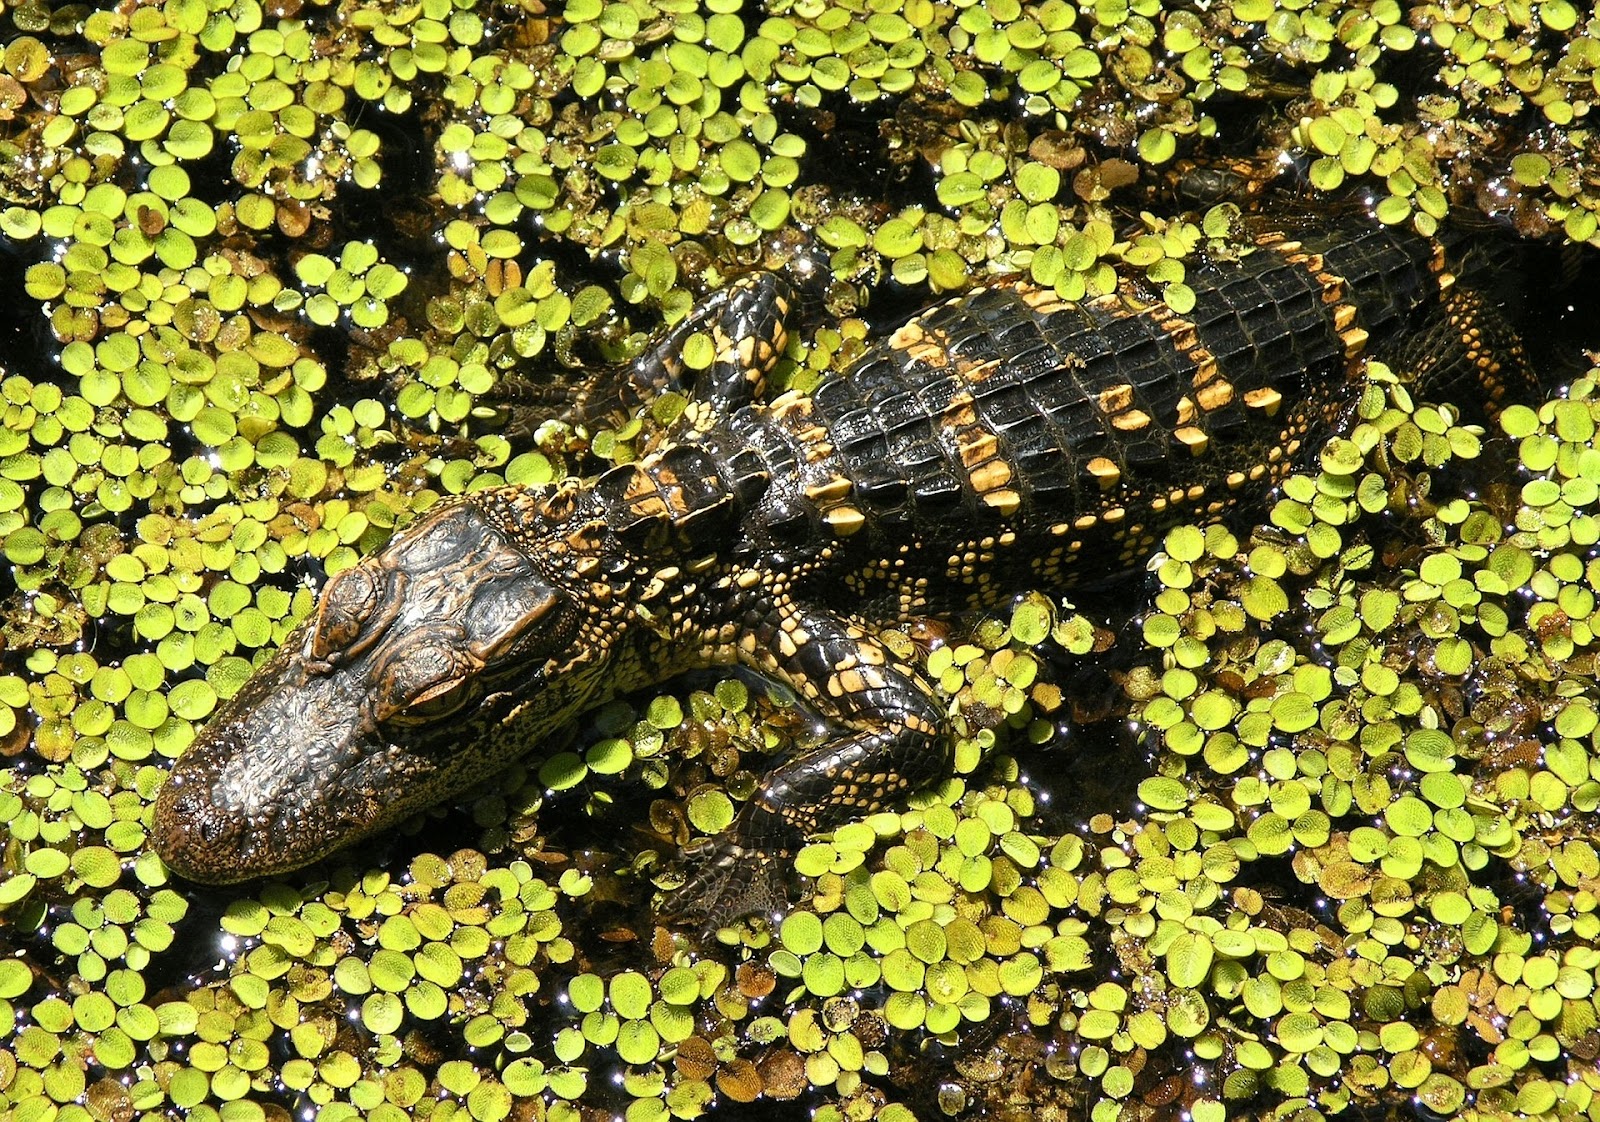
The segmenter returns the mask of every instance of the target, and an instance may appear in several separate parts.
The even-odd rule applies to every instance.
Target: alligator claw
[[[671,925],[696,928],[706,940],[713,938],[718,930],[751,915],[770,917],[787,911],[790,905],[788,886],[789,855],[746,848],[732,842],[707,838],[683,847],[682,862],[690,868],[688,878],[681,887],[670,892],[657,914],[662,921]]]

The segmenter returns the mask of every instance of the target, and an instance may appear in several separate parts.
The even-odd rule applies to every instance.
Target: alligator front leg
[[[947,776],[953,763],[942,710],[931,685],[871,634],[843,619],[789,605],[776,605],[750,631],[741,651],[741,662],[788,685],[827,720],[834,735],[817,746],[789,757],[768,773],[728,832],[688,855],[699,865],[671,903],[672,919],[711,926],[748,914],[780,911],[786,902],[782,887],[788,858],[805,837],[882,809],[900,797]]]
[[[781,355],[787,342],[786,322],[794,296],[790,284],[772,273],[756,272],[735,279],[702,302],[691,314],[631,363],[595,372],[586,370],[575,380],[534,378],[524,374],[505,374],[486,400],[508,411],[507,436],[530,437],[546,419],[592,427],[612,422],[620,423],[666,392],[689,393],[713,415],[723,416],[764,393],[766,376]],[[710,339],[711,361],[700,370],[690,369],[685,358],[689,341],[698,334]]]

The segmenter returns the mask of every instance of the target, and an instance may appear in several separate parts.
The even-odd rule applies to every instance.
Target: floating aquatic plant
[[[829,310],[803,326],[774,382],[809,389],[868,345],[858,303],[886,277],[934,296],[995,273],[1022,273],[1072,299],[1112,290],[1119,268],[1186,312],[1185,259],[1230,251],[1237,213],[1281,163],[1302,165],[1313,188],[1370,190],[1377,220],[1432,232],[1451,205],[1502,215],[1524,233],[1597,238],[1589,114],[1600,47],[1576,5],[1267,4],[778,2],[757,15],[731,0],[395,5],[170,1],[137,7],[14,6],[0,62],[0,230],[24,303],[0,388],[0,548],[16,585],[0,621],[0,752],[15,762],[0,788],[0,922],[16,955],[0,959],[0,1098],[19,1117],[402,1117],[443,1109],[483,1120],[604,1108],[635,1120],[695,1116],[714,1105],[806,1097],[819,1117],[1186,1113],[1198,1121],[1421,1102],[1436,1114],[1587,1112],[1593,1099],[1597,765],[1594,386],[1504,413],[1511,454],[1379,376],[1353,425],[1287,483],[1258,528],[1183,527],[1167,537],[1149,613],[1130,631],[1035,597],[968,630],[889,636],[939,683],[957,714],[956,776],[936,790],[806,845],[794,862],[811,895],[773,930],[746,928],[707,948],[650,925],[642,903],[672,849],[728,824],[770,754],[806,732],[796,712],[734,680],[614,704],[448,818],[413,823],[398,861],[210,894],[172,883],[145,845],[148,808],[169,761],[313,604],[312,588],[444,495],[501,482],[548,482],[585,461],[633,457],[682,400],[589,432],[545,424],[520,445],[502,431],[506,382],[628,360],[708,289],[751,267],[816,270]],[[1115,652],[1113,709],[1146,738],[1130,742],[1090,720],[1077,735],[1134,780],[1063,811],[1045,774],[1083,697],[1074,674]],[[1177,203],[1235,148],[1239,97],[1260,106],[1262,160],[1191,213]]]

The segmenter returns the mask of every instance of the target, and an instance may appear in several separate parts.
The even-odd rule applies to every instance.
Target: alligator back
[[[991,605],[1022,587],[1063,588],[1142,564],[1166,529],[1184,519],[1217,515],[1261,493],[1288,472],[1298,450],[1355,400],[1365,357],[1426,336],[1439,356],[1459,333],[1449,324],[1445,296],[1456,286],[1436,245],[1403,232],[1364,227],[1314,244],[1265,234],[1251,253],[1190,268],[1195,310],[1182,316],[1132,285],[1095,300],[1072,304],[1027,283],[998,284],[967,293],[913,319],[809,399],[791,396],[743,411],[731,423],[741,445],[760,449],[773,482],[749,529],[781,562],[799,563],[853,600],[889,596],[892,615]],[[801,546],[807,540],[825,543],[820,560]]]

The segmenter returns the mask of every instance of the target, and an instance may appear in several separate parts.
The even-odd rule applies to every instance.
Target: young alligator
[[[381,550],[328,582],[316,612],[224,707],[177,765],[156,806],[154,844],[172,869],[197,881],[226,882],[295,869],[453,795],[540,746],[586,708],[691,668],[740,664],[788,684],[833,725],[834,736],[772,769],[686,891],[680,916],[724,919],[768,904],[766,872],[799,841],[946,775],[951,764],[943,704],[921,674],[874,638],[872,627],[921,615],[1003,607],[1022,589],[1058,590],[1141,566],[1169,526],[1259,501],[1307,443],[1355,400],[1367,354],[1433,378],[1465,374],[1485,411],[1531,375],[1493,307],[1454,277],[1439,246],[1397,231],[1364,228],[1313,241],[1262,234],[1249,253],[1190,267],[1194,314],[1180,315],[1130,281],[1119,293],[1075,304],[1022,282],[983,286],[919,315],[814,393],[749,404],[782,344],[783,287],[769,278],[746,279],[690,326],[711,332],[719,355],[700,397],[649,455],[590,480],[535,487],[502,486],[444,501]],[[670,373],[661,356],[641,369],[641,381],[663,383]]]

